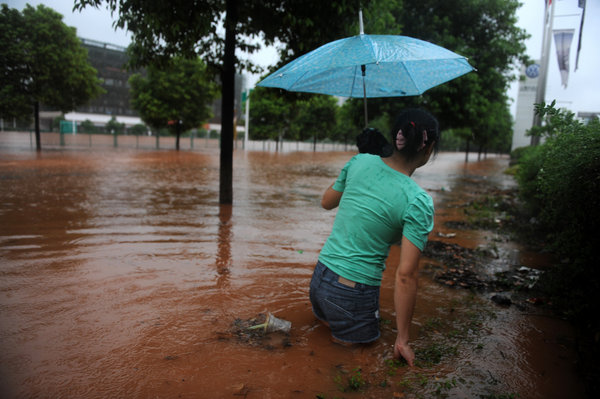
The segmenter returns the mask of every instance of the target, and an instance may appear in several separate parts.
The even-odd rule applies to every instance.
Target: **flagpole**
[[[545,93],[547,81],[547,74],[549,63],[549,56],[551,43],[555,1],[549,0],[550,4],[550,16],[548,19],[548,6],[545,7],[544,16],[544,26],[542,50],[542,54],[540,64],[540,73],[537,87],[535,104],[539,104],[545,102]],[[541,126],[541,117],[536,113],[534,113],[533,126]],[[531,146],[538,145],[540,140],[540,136],[531,136]]]
[[[579,0],[579,7],[582,8],[581,20],[580,25],[578,44],[576,58],[575,70],[576,72],[578,68],[580,49],[581,51],[581,44],[583,28],[584,24],[585,14],[586,4],[586,0]]]

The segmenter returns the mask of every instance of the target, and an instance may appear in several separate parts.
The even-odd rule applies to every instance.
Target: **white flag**
[[[556,48],[558,64],[561,75],[561,81],[563,86],[567,87],[569,71],[569,57],[571,44],[574,34],[574,29],[567,29],[563,30],[554,30],[554,36]]]

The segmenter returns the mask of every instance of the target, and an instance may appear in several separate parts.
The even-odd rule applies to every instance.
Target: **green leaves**
[[[250,133],[253,139],[263,140],[268,139],[273,139],[277,140],[281,138],[303,141],[310,139],[316,140],[320,139],[331,138],[336,124],[338,108],[334,97],[323,95],[286,93],[282,95],[276,90],[268,88],[258,87],[253,90],[251,97],[250,118]]]
[[[580,133],[586,130],[585,124],[575,119],[575,115],[570,111],[563,109],[559,109],[555,108],[556,100],[554,100],[549,106],[543,102],[539,104],[535,104],[535,111],[541,118],[544,122],[542,126],[534,126],[528,133],[528,135],[539,136],[547,138],[556,136],[559,134],[573,134]]]
[[[96,70],[91,67],[87,59],[87,53],[76,36],[76,29],[66,26],[62,21],[62,15],[43,5],[34,8],[27,4],[23,11],[11,10],[3,3],[0,18],[0,37],[6,49],[2,51],[0,67],[0,89],[2,95],[0,101],[0,112],[4,117],[11,116],[21,119],[26,119],[31,115],[34,102],[40,102],[68,113],[77,106],[102,93]]]
[[[160,67],[155,65],[148,68],[147,75],[135,74],[130,78],[132,105],[140,114],[145,123],[156,129],[169,127],[173,133],[181,132],[198,127],[212,116],[210,106],[217,94],[217,86],[212,80],[212,75],[208,74],[206,65],[200,59],[187,59],[180,57],[175,57],[168,63]],[[178,121],[178,123],[169,125],[169,121]]]
[[[600,284],[600,270],[596,265],[598,241],[597,222],[600,218],[600,124],[597,120],[587,125],[575,120],[572,113],[554,108],[554,104],[548,105],[542,104],[536,107],[546,122],[545,132],[547,138],[544,144],[534,147],[528,147],[520,157],[517,175],[521,196],[538,222],[540,233],[545,235],[548,248],[563,262],[553,270],[552,276],[557,277],[551,294],[555,297],[553,301],[578,318],[585,319],[598,313],[600,306],[598,302],[590,302],[588,298],[594,298]]]

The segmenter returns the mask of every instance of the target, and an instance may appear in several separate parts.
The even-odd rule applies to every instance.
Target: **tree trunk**
[[[465,159],[465,163],[469,162],[468,161],[468,157],[470,148],[470,140],[467,140],[466,145]]]
[[[317,138],[315,134],[313,137],[313,152],[316,152]]]
[[[180,139],[181,131],[179,121],[176,127],[176,150],[179,151],[180,147]]]
[[[232,195],[233,146],[235,79],[235,58],[237,11],[237,0],[226,0],[225,35],[225,46],[223,62],[222,79],[222,106],[220,160],[220,189],[219,204],[232,204],[233,200]]]
[[[34,109],[35,127],[36,149],[38,152],[41,151],[41,140],[40,131],[39,110],[39,102],[35,100],[34,105]]]

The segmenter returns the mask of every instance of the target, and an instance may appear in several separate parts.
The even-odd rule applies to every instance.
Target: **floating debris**
[[[270,350],[280,347],[284,348],[291,346],[289,335],[291,324],[289,321],[277,318],[270,313],[264,314],[261,313],[255,317],[246,320],[238,319],[234,320],[230,329],[229,333],[219,333],[219,339],[224,340],[231,338],[235,338],[239,342],[253,346],[258,346]]]
[[[286,320],[277,318],[270,313],[268,313],[265,323],[255,325],[247,328],[250,330],[262,329],[266,333],[279,331],[280,332],[289,333],[291,326],[291,322]]]
[[[465,268],[449,268],[449,269],[435,276],[435,279],[449,287],[481,289],[487,287],[487,283],[479,278],[475,272]]]
[[[454,238],[456,235],[456,233],[445,233],[439,232],[438,231],[437,236],[444,238]]]

